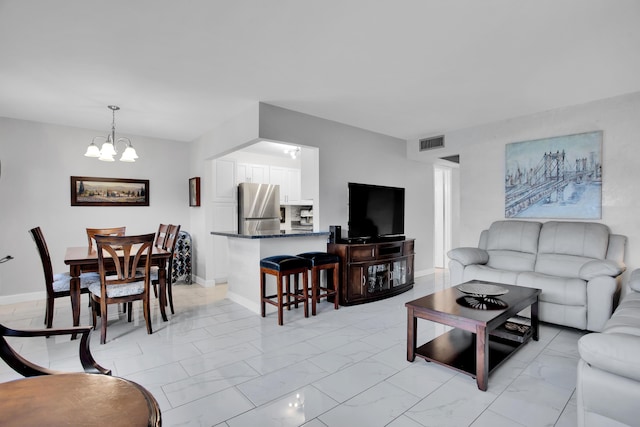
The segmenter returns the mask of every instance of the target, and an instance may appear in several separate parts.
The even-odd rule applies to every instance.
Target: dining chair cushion
[[[159,271],[159,267],[157,266],[151,266],[150,271],[150,281],[157,280],[158,280]]]
[[[128,284],[108,285],[107,288],[107,297],[114,298],[132,295],[136,295],[144,293],[145,288],[144,285],[144,281],[137,281],[139,282],[126,283]],[[89,289],[91,293],[101,298],[101,286],[99,280],[98,283],[94,283],[89,286]]]
[[[54,292],[61,292],[70,290],[70,285],[71,277],[69,272],[54,274],[54,280],[52,285]],[[92,272],[87,273],[82,273],[80,277],[80,285],[81,289],[88,288],[91,284],[96,283],[100,284],[100,278],[98,273]]]
[[[150,281],[158,280],[159,268],[158,266],[151,266],[150,271]],[[141,268],[139,268],[136,273],[137,278],[138,277],[143,277],[144,273]]]

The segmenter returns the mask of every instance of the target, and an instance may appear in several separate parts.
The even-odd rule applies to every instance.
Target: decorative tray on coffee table
[[[475,281],[472,282],[464,283],[457,286],[457,289],[467,295],[457,299],[457,302],[461,305],[470,308],[481,310],[496,310],[508,307],[508,303],[496,298],[509,292],[508,289],[494,284]]]
[[[487,297],[493,297],[503,295],[509,292],[506,288],[496,285],[488,283],[476,282],[468,282],[457,286],[457,289],[466,294],[476,297],[484,298]]]

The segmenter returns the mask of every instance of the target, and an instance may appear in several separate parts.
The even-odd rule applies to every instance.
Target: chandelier
[[[106,136],[96,136],[89,145],[84,155],[88,157],[95,157],[102,161],[114,162],[114,156],[118,154],[116,147],[116,143],[122,142],[125,143],[126,147],[119,160],[125,162],[135,162],[138,156],[131,143],[130,139],[125,137],[115,138],[115,111],[120,109],[118,106],[112,105],[107,106],[112,112],[112,124],[111,133]],[[105,139],[100,150],[98,146],[94,143],[99,139]]]

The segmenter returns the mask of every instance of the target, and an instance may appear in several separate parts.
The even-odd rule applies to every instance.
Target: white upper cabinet
[[[301,197],[301,173],[299,169],[271,166],[270,169],[270,184],[280,185],[280,204],[299,204]]]
[[[212,187],[213,189],[213,202],[235,202],[237,195],[237,188],[235,179],[236,173],[236,164],[235,160],[216,159],[213,163],[213,168],[212,175],[214,178]]]
[[[253,183],[266,184],[270,183],[269,169],[269,165],[264,165],[244,163],[238,163],[237,168],[237,174],[236,179],[237,183],[248,182]]]

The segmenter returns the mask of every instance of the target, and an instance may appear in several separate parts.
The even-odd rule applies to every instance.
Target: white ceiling
[[[121,0],[99,1],[75,0],[0,0],[0,116],[97,129],[109,129],[112,113],[105,107],[111,103],[122,107],[116,116],[117,133],[190,141],[259,101],[406,139],[437,134],[454,129],[640,91],[640,0],[547,0],[525,1],[503,0],[217,0]]]

